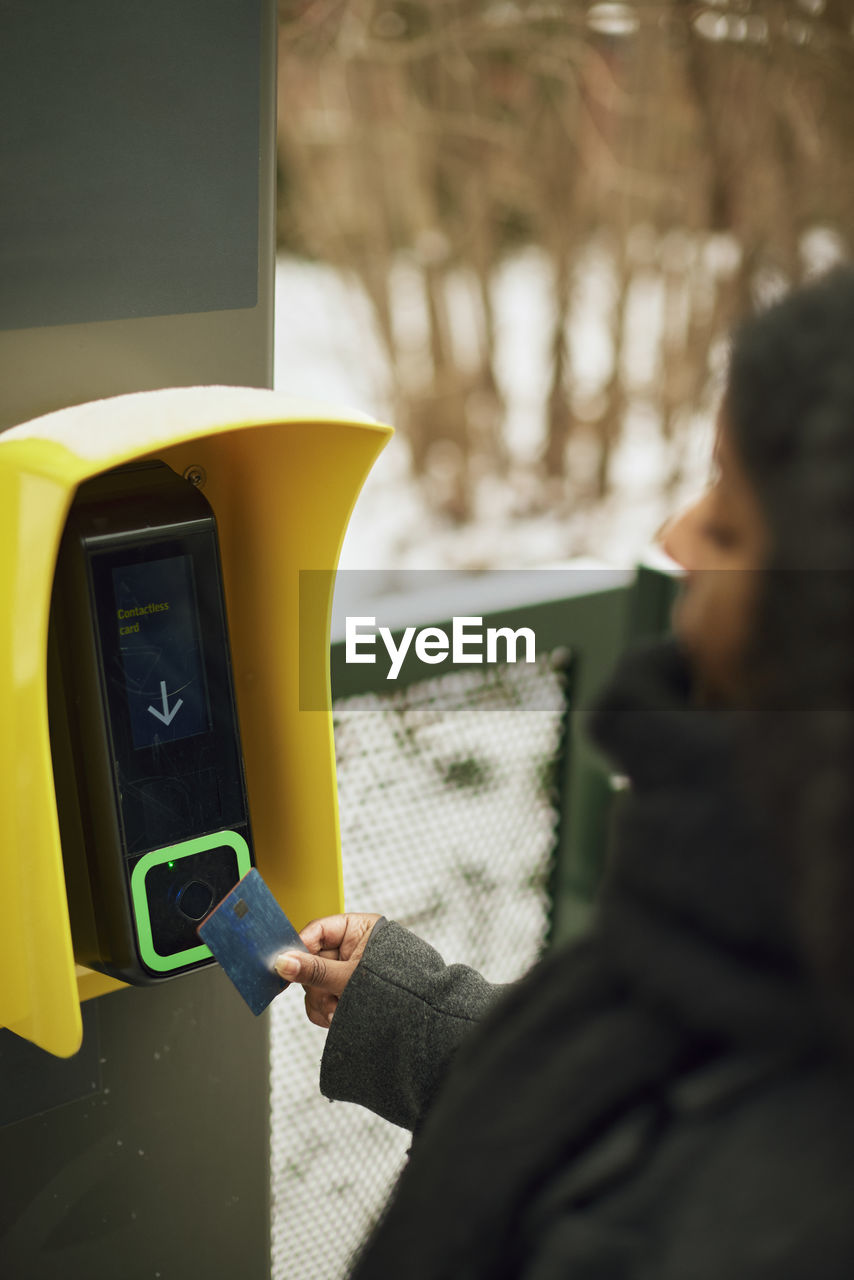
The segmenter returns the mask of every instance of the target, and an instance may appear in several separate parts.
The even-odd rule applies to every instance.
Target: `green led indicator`
[[[175,861],[169,861],[167,864],[168,868],[170,869],[174,868],[175,863],[173,862]]]
[[[160,955],[154,947],[146,888],[146,876],[153,867],[164,865],[172,869],[182,859],[210,849],[229,846],[235,851],[239,878],[251,869],[251,854],[245,839],[236,832],[224,830],[168,846],[143,855],[134,866],[131,876],[131,892],[140,956],[146,965],[157,973],[167,973],[211,957],[210,949],[206,945],[192,946],[172,955]]]

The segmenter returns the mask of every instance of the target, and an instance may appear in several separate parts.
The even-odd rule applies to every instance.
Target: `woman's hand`
[[[310,954],[298,951],[283,952],[274,963],[275,971],[286,981],[300,983],[304,988],[306,1013],[311,1022],[323,1028],[329,1027],[341,994],[359,962],[372,930],[381,917],[377,914],[348,913],[313,920],[301,931],[300,936]]]

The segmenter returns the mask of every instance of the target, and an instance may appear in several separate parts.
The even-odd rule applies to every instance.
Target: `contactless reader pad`
[[[196,932],[198,924],[254,863],[215,521],[208,502],[198,489],[161,463],[151,461],[104,474],[81,486],[71,510],[59,553],[51,606],[48,683],[53,765],[75,955],[81,963],[130,982],[149,983],[214,962]]]

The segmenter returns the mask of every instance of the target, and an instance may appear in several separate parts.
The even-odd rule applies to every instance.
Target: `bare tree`
[[[512,486],[522,465],[507,446],[496,354],[494,283],[504,261],[521,246],[534,247],[549,265],[552,283],[549,386],[544,388],[540,469],[545,504],[557,482],[571,495],[581,492],[571,445],[580,431],[596,448],[593,497],[608,494],[612,461],[632,406],[640,396],[655,413],[672,461],[661,486],[678,483],[689,424],[709,398],[710,354],[736,313],[804,274],[804,235],[817,226],[830,227],[847,246],[854,236],[851,165],[854,134],[854,42],[847,0],[667,0],[612,3],[530,0],[284,0],[280,4],[280,243],[354,274],[372,305],[393,376],[396,420],[409,445],[413,473],[450,518],[463,522],[472,516],[479,481],[487,473]],[[611,366],[590,413],[576,420],[570,328],[579,273],[594,246],[605,246],[612,267]],[[632,297],[652,279],[660,295],[656,365],[643,386],[626,366]],[[455,330],[451,298],[463,288],[475,323],[477,342],[466,349]],[[401,270],[419,302],[420,322],[407,325],[400,299]]]

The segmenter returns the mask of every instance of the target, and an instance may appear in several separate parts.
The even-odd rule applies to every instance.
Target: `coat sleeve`
[[[433,1099],[458,1046],[504,988],[489,983],[473,969],[458,964],[447,966],[434,948],[398,924],[382,919],[375,925],[362,958],[345,989],[331,1023],[321,1063],[320,1090],[329,1099],[358,1103],[400,1127],[415,1130]]]

